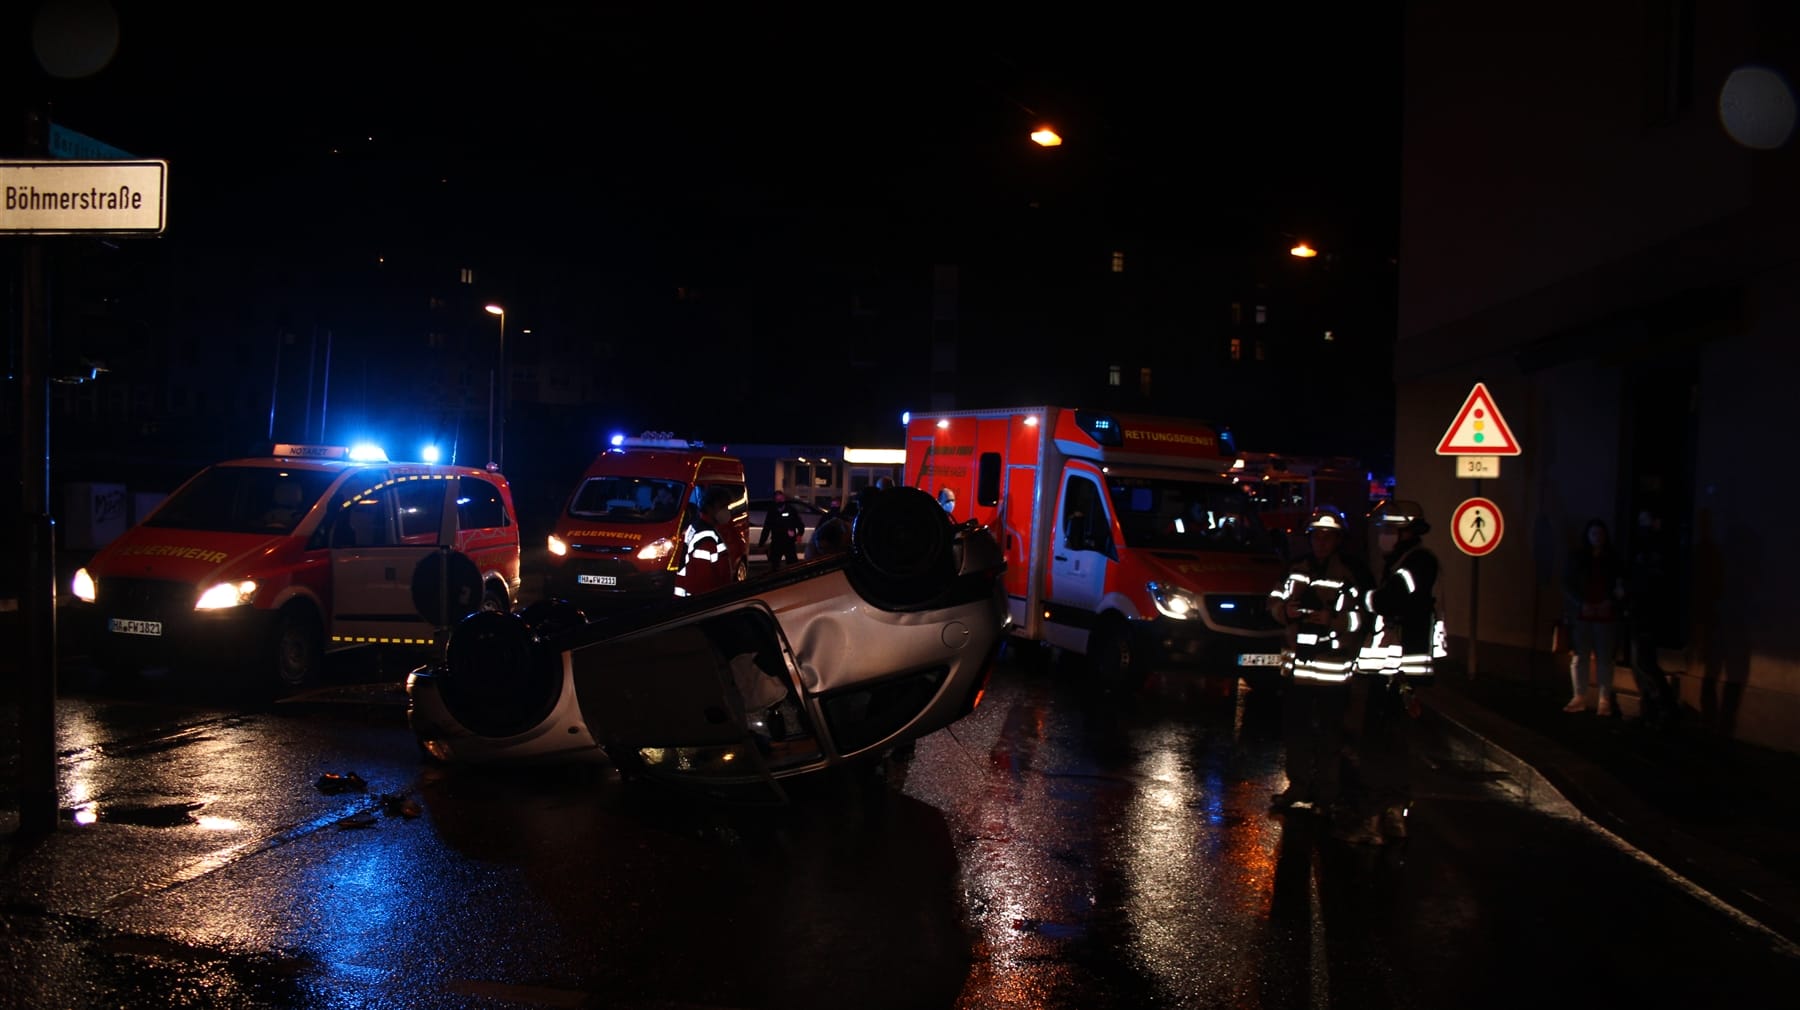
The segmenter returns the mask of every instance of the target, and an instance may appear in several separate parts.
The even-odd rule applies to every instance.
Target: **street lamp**
[[[489,432],[488,457],[500,471],[504,471],[504,439],[505,405],[502,401],[498,417],[498,437],[496,441],[496,426],[495,395],[496,369],[490,367],[489,407]],[[498,371],[504,373],[506,367],[505,344],[505,309],[497,304],[489,304],[484,307],[487,313],[498,316],[500,325]]]
[[[1317,251],[1311,247],[1304,241],[1300,241],[1294,247],[1289,250],[1291,256],[1298,258],[1312,258],[1318,255]]]
[[[1030,134],[1031,139],[1040,146],[1045,147],[1061,146],[1063,140],[1053,129],[1047,126],[1041,126]]]

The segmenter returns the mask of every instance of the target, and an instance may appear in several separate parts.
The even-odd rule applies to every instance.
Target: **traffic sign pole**
[[[1470,585],[1470,623],[1468,661],[1466,675],[1467,679],[1474,681],[1477,671],[1478,634],[1479,618],[1479,573],[1480,555],[1471,556]],[[1476,479],[1473,486],[1475,497],[1481,497],[1481,481]],[[1458,535],[1454,527],[1452,531],[1453,536]]]

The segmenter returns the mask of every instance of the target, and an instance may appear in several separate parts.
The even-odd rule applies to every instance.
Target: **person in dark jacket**
[[[1325,814],[1339,801],[1340,766],[1351,679],[1365,627],[1361,599],[1372,583],[1365,564],[1340,550],[1347,524],[1341,511],[1327,504],[1315,508],[1308,525],[1309,554],[1291,564],[1281,584],[1270,593],[1269,612],[1288,625],[1288,639],[1283,655],[1283,748],[1288,786],[1270,801],[1273,810],[1306,809]]]
[[[1333,835],[1351,843],[1379,845],[1404,839],[1411,801],[1410,778],[1411,721],[1420,713],[1413,692],[1434,680],[1434,661],[1446,652],[1434,595],[1440,561],[1421,539],[1431,528],[1418,502],[1389,500],[1378,505],[1368,518],[1382,557],[1382,573],[1374,589],[1368,593],[1364,604],[1374,621],[1372,637],[1361,653],[1353,698],[1345,807]]]
[[[799,561],[799,545],[805,534],[804,518],[798,508],[788,501],[783,491],[778,490],[773,493],[773,503],[766,515],[759,539],[759,546],[765,547],[770,571],[776,571],[785,564],[793,564]]]
[[[1609,717],[1615,713],[1613,685],[1619,620],[1625,595],[1624,572],[1619,556],[1613,548],[1605,521],[1594,517],[1585,526],[1582,544],[1571,554],[1565,569],[1563,585],[1568,626],[1572,629],[1574,656],[1571,663],[1573,697],[1563,711],[1576,714],[1587,710],[1586,693],[1589,665],[1591,660],[1597,692],[1596,714]]]

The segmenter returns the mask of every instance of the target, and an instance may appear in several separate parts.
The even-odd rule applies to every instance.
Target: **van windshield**
[[[337,472],[249,466],[215,466],[203,471],[162,504],[142,525],[159,528],[279,535],[291,534],[304,516],[325,493],[337,476]]]
[[[684,484],[665,479],[624,476],[605,476],[586,479],[576,491],[567,510],[568,516],[631,523],[657,523],[674,519],[680,509]]]
[[[1126,545],[1139,548],[1250,552],[1271,550],[1271,545],[1257,515],[1256,502],[1237,485],[1219,482],[1137,477],[1113,474],[1107,478],[1109,496]]]

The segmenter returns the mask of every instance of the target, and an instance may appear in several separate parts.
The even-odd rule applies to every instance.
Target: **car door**
[[[750,600],[696,619],[678,619],[624,635],[574,646],[564,652],[584,720],[622,771],[716,792],[763,794],[778,801],[785,798],[746,727],[743,698],[732,669],[733,658],[748,655],[762,671],[790,671],[793,665],[774,618],[758,601]]]
[[[399,479],[383,469],[355,473],[341,487],[326,520],[332,577],[332,611],[328,620],[328,641],[339,647],[362,644],[428,645],[436,640],[437,625],[422,614],[414,600],[414,576],[421,562],[440,555],[455,508],[447,501],[455,482],[440,480],[413,480],[402,474]]]
[[[1045,638],[1055,645],[1083,651],[1103,593],[1106,570],[1112,550],[1111,521],[1100,472],[1086,465],[1072,464],[1064,474],[1051,553],[1050,583],[1046,591],[1049,615],[1045,625]]]

